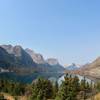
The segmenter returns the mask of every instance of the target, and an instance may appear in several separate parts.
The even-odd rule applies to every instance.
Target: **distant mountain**
[[[14,56],[7,53],[6,50],[1,47],[0,48],[0,67],[7,68],[13,66],[14,66],[15,59]]]
[[[100,80],[100,58],[99,56],[96,60],[91,63],[84,65],[84,67],[80,68],[78,71],[79,74],[84,75],[91,78],[95,80]]]
[[[54,70],[56,72],[62,72],[66,69],[61,65],[60,65],[57,59],[53,58],[48,58],[46,61],[46,63],[50,65],[53,71]]]
[[[14,80],[14,76],[15,74],[18,80],[19,75],[21,77],[20,75],[24,76],[23,77],[27,75],[27,80],[31,74],[31,78],[29,79],[37,78],[33,76],[36,75],[37,77],[41,75],[42,75],[46,77],[47,77],[48,74],[48,77],[53,76],[53,75],[57,77],[56,75],[62,75],[63,71],[65,70],[63,66],[61,66],[57,60],[53,58],[53,59],[44,60],[43,56],[40,54],[34,52],[33,50],[29,49],[24,49],[20,46],[18,45],[14,46],[10,45],[0,45],[0,74],[0,78],[4,77],[8,77],[5,75],[9,75],[9,78],[13,78]],[[3,76],[1,76],[2,73]],[[59,72],[61,73],[58,73]]]
[[[80,66],[73,63],[71,65],[65,66],[65,69],[68,70],[76,70],[80,68]]]
[[[34,62],[33,61],[29,54],[26,52],[25,51],[21,46],[17,45],[18,46],[6,45],[1,45],[0,47],[2,47],[5,51],[6,49],[6,51],[9,55],[13,55],[13,60],[14,58],[15,62],[12,62],[16,64],[16,66],[29,67],[36,67],[36,63]]]
[[[49,64],[52,65],[59,65],[59,63],[57,59],[53,58],[49,58],[45,61]]]
[[[43,58],[42,54],[36,53],[32,50],[27,48],[27,49],[24,50],[32,57],[32,58],[35,63],[37,63],[39,68],[42,68],[42,71],[51,72],[57,72],[62,71],[60,72],[64,71],[64,67],[59,64],[58,60],[54,58],[50,58],[46,60]]]
[[[100,57],[99,57],[91,63],[86,66],[89,68],[100,68]]]
[[[42,55],[38,53],[36,53],[32,50],[27,48],[27,49],[24,50],[32,57],[32,58],[35,63],[40,64],[44,64],[45,62],[45,61]]]

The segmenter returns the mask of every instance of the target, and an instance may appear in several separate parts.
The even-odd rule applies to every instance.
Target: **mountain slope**
[[[58,72],[62,72],[66,69],[61,65],[60,65],[57,59],[53,58],[49,58],[45,61],[48,62],[46,63],[50,65],[53,71]]]
[[[7,53],[5,49],[4,51],[4,49],[0,47],[0,67],[4,67],[5,68],[13,66],[15,61],[14,58],[14,56]]]
[[[30,74],[34,72],[34,71],[38,71],[38,68],[36,63],[34,62],[33,61],[31,57],[29,57],[31,56],[27,54],[21,46],[14,46],[14,47],[10,45],[2,45],[4,46],[0,46],[0,66],[4,71],[5,69],[6,68],[9,72],[13,72],[19,74],[25,75],[26,74]]]
[[[41,72],[57,72],[61,71],[60,72],[64,71],[64,67],[60,65],[58,61],[56,59],[52,58],[48,59],[49,60],[44,60],[43,56],[40,54],[34,52],[33,50],[29,49],[24,49],[20,46],[19,45],[15,46],[9,45],[2,45],[0,46],[2,49],[1,54],[2,55],[2,57],[6,58],[8,59],[5,59],[2,61],[9,62],[11,66],[12,63],[12,67],[11,67],[16,73],[16,71],[18,72],[25,73],[23,72],[28,72],[30,75],[30,72],[33,72],[33,70]],[[2,54],[6,54],[4,55],[3,56]],[[7,67],[6,64],[5,66]],[[9,58],[7,58],[8,56]],[[4,52],[6,53],[3,53]]]
[[[53,58],[48,58],[50,59],[45,60],[42,55],[34,52],[33,50],[29,49],[25,49],[26,52],[32,57],[33,61],[37,63],[39,68],[40,68],[41,71],[52,72],[57,72],[62,71],[60,72],[64,71],[64,67],[59,64],[58,60]]]
[[[81,74],[87,76],[95,80],[100,80],[100,57],[98,58],[94,61],[91,63],[86,65],[77,71]]]
[[[31,57],[35,63],[40,64],[44,64],[45,62],[45,61],[42,55],[34,52],[33,50],[27,48],[26,50],[25,48],[25,50]]]
[[[14,46],[14,47],[10,45],[2,45],[1,47],[5,49],[6,51],[7,53],[8,51],[8,54],[14,55],[14,60],[15,58],[16,63],[18,66],[29,67],[35,67],[36,65],[34,61],[33,63],[33,61],[29,54],[25,52],[23,48],[20,46]]]

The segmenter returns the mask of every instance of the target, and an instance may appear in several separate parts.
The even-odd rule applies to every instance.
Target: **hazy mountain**
[[[1,47],[0,48],[0,67],[4,67],[5,68],[10,67],[14,65],[15,59],[13,55],[8,54],[8,52],[6,52],[6,50]]]
[[[49,64],[52,65],[59,65],[59,63],[57,59],[53,58],[49,58],[45,61]]]
[[[45,62],[45,61],[42,55],[38,53],[36,53],[32,50],[27,48],[27,49],[24,50],[32,57],[32,58],[35,63],[40,64],[44,64]]]
[[[6,45],[1,45],[2,48],[6,50],[6,53],[7,51],[10,56],[10,54],[14,56],[13,59],[15,59],[16,65],[26,67],[36,67],[35,61],[34,63],[33,61],[29,54],[26,52],[25,51],[21,46],[17,45],[18,46]]]
[[[12,54],[13,50],[13,46],[11,45],[0,45],[0,47],[4,48],[9,54]]]
[[[96,80],[100,80],[100,57],[96,59],[96,60],[89,64],[83,65],[85,66],[78,70],[78,72],[83,75],[84,75]]]
[[[90,68],[99,68],[100,66],[100,57],[99,57],[91,63],[87,65],[89,69]]]
[[[63,65],[62,67],[56,59],[47,59],[49,60],[45,61],[42,55],[40,54],[35,53],[31,50],[30,49],[26,49],[24,50],[21,46],[17,45],[18,46],[6,45],[1,45],[0,48],[0,78],[5,78],[14,80],[18,80],[26,82],[27,82],[31,81],[30,82],[34,79],[40,76],[42,76],[47,78],[51,77],[55,76],[53,77],[58,77],[62,75],[64,70]],[[58,73],[59,72],[61,73]]]
[[[26,49],[24,50],[21,46],[17,45],[18,46],[6,45],[2,45],[0,46],[2,49],[1,55],[3,51],[3,50],[8,54],[6,54],[2,56],[8,59],[4,59],[5,62],[8,62],[9,60],[10,65],[13,64],[12,69],[16,69],[17,71],[21,71],[23,74],[25,71],[25,69],[28,73],[33,71],[34,70],[41,72],[55,72],[64,71],[64,69],[59,63],[56,59],[52,58],[53,59],[47,59],[49,60],[45,61],[42,55],[34,52],[34,51],[30,49]],[[8,56],[9,58],[7,58]],[[20,70],[19,68],[20,66]]]
[[[43,58],[42,54],[36,53],[32,50],[27,48],[27,49],[24,50],[32,57],[33,61],[37,63],[39,68],[42,68],[43,71],[45,71],[49,72],[47,71],[51,72],[55,72],[64,71],[64,69],[59,63],[57,59],[51,58],[50,58],[46,60]]]
[[[51,66],[53,67],[51,67],[53,71],[54,70],[56,72],[60,72],[61,70],[61,72],[65,70],[65,68],[63,66],[59,64],[58,60],[54,58],[48,58],[46,61],[46,63],[50,65]]]
[[[76,70],[80,68],[80,66],[74,63],[70,64],[72,65],[65,66],[65,69],[70,70]]]

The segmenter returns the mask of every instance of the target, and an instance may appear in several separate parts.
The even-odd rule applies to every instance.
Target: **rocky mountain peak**
[[[4,48],[9,54],[12,54],[13,50],[13,46],[11,45],[1,45],[0,47]]]
[[[25,51],[31,53],[36,53],[34,51],[28,48],[26,48]]]
[[[35,63],[40,64],[44,64],[45,62],[45,61],[42,55],[38,53],[36,53],[32,50],[27,48],[27,49],[24,50],[32,57],[32,58]]]
[[[23,50],[21,46],[17,45],[13,47],[13,54],[16,56],[21,56],[23,54],[21,54]]]
[[[49,64],[52,65],[59,65],[59,63],[57,59],[53,58],[49,58],[45,61]]]
[[[4,48],[9,54],[14,54],[16,56],[21,56],[21,51],[23,50],[21,46],[19,45],[14,46],[10,45],[1,45],[0,47]]]

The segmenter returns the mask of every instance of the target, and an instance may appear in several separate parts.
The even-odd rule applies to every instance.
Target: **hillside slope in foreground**
[[[86,100],[100,100],[100,93],[99,93],[94,96]]]

